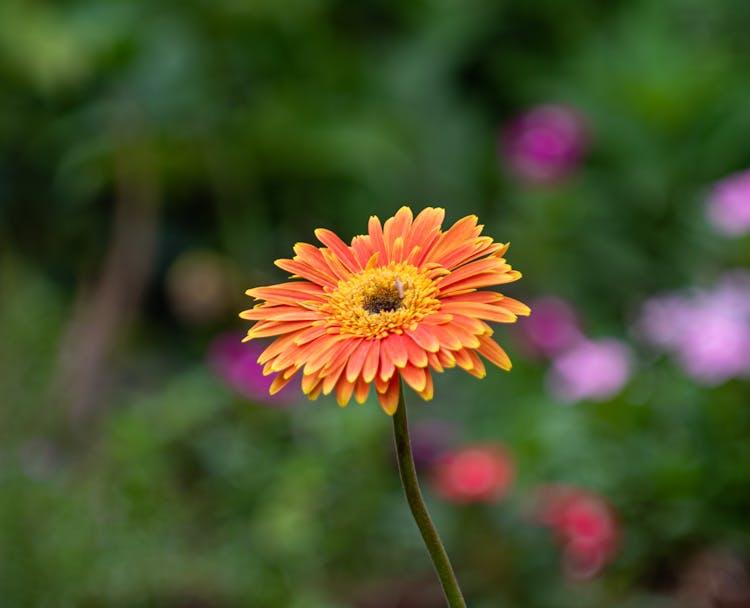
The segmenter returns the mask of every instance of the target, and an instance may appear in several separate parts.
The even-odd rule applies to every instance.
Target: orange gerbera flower
[[[334,391],[338,402],[343,407],[353,397],[363,404],[373,382],[382,408],[391,416],[398,408],[400,377],[425,400],[432,399],[433,389],[430,367],[438,372],[457,365],[480,379],[487,372],[477,352],[502,369],[509,370],[512,364],[505,352],[491,337],[493,331],[486,321],[509,323],[531,311],[525,304],[496,292],[477,289],[514,281],[522,277],[502,258],[509,245],[494,243],[491,237],[479,236],[483,228],[475,215],[464,217],[443,233],[444,209],[427,207],[414,218],[411,210],[404,206],[382,226],[377,216],[370,217],[367,235],[354,236],[350,246],[326,228],[314,232],[325,248],[297,242],[293,259],[278,259],[275,264],[301,280],[247,290],[247,294],[263,302],[239,314],[241,318],[257,321],[249,330],[245,340],[280,335],[258,358],[266,374],[277,373],[270,390],[272,395],[290,381],[297,372],[302,371],[302,388],[311,400]]]

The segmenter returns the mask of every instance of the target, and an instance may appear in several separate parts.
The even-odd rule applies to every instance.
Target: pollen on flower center
[[[400,333],[405,329],[414,328],[421,319],[440,308],[440,302],[437,297],[438,289],[432,279],[410,264],[402,263],[392,263],[387,266],[370,268],[362,271],[346,281],[341,280],[330,294],[328,301],[320,307],[320,311],[328,315],[327,326],[339,326],[341,332],[364,337],[383,337],[392,332]]]
[[[389,289],[387,288],[380,288],[376,289],[371,293],[365,295],[362,304],[363,308],[370,314],[378,314],[385,311],[392,312],[401,307],[402,300],[395,286]]]

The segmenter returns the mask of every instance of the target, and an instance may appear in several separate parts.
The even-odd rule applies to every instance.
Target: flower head
[[[687,375],[700,383],[708,385],[717,385],[731,378],[750,375],[750,274],[743,271],[735,271],[724,276],[717,285],[709,289],[694,290],[690,293],[657,296],[645,302],[636,327],[647,341],[674,355]]]
[[[605,499],[589,491],[566,485],[554,484],[540,488],[538,495],[536,509],[536,518],[541,524],[551,527],[563,548],[563,564],[566,575],[573,579],[582,580],[592,578],[613,558],[618,548],[620,533],[618,522],[611,507]]]
[[[515,463],[505,448],[499,445],[475,445],[446,453],[436,462],[433,473],[433,485],[437,494],[447,501],[455,503],[489,502],[502,499],[508,491],[515,476]]]
[[[600,340],[583,340],[554,359],[553,366],[548,377],[550,388],[557,397],[566,402],[573,402],[583,400],[604,401],[617,395],[630,378],[632,356],[629,348],[623,343],[614,339],[602,339]]]
[[[587,129],[581,116],[574,110],[565,106],[548,104],[534,107],[515,119],[505,127],[501,135],[501,145],[506,161],[512,170],[520,177],[531,182],[542,183],[554,182],[565,177],[578,165],[586,150],[588,143]]]
[[[535,354],[552,357],[562,352],[584,339],[577,316],[572,307],[564,300],[554,297],[545,297],[532,302],[534,314],[528,321],[521,326],[521,335],[527,348]]]
[[[510,369],[510,360],[502,348],[491,338],[493,331],[486,321],[513,323],[519,315],[529,315],[529,307],[518,301],[483,288],[515,281],[522,276],[502,258],[508,247],[482,235],[476,216],[467,216],[443,232],[444,209],[427,207],[415,217],[407,206],[402,208],[382,225],[377,217],[370,217],[367,234],[354,237],[349,246],[330,230],[319,229],[314,232],[324,248],[305,243],[295,244],[295,258],[277,260],[275,264],[300,280],[251,289],[245,293],[263,302],[239,314],[244,319],[256,321],[244,340],[272,336],[280,336],[258,357],[265,374],[278,373],[269,390],[274,394],[300,372],[303,392],[311,399],[333,392],[342,407],[353,397],[363,404],[373,383],[380,403],[386,413],[394,414],[399,400],[400,377],[425,400],[432,399],[433,387],[430,368],[439,372],[456,365],[481,378],[486,370],[477,352],[502,369]]]
[[[736,237],[750,232],[750,169],[726,177],[718,182],[714,187],[708,198],[706,211],[710,222],[717,231],[728,237]]]

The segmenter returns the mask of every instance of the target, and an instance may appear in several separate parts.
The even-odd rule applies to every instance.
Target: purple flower
[[[745,171],[733,174],[719,181],[714,187],[709,195],[706,209],[708,218],[715,229],[726,236],[734,237],[750,232],[750,169]]]
[[[538,105],[511,121],[503,130],[501,137],[501,146],[504,158],[511,169],[522,178],[532,182],[547,183],[556,181],[566,176],[578,165],[588,146],[587,130],[583,119],[576,111],[564,105]]]
[[[750,275],[742,270],[725,275],[713,289],[694,291],[688,294],[674,294],[652,298],[644,304],[637,327],[646,340],[675,356],[685,373],[700,383],[712,385],[721,383],[731,378],[750,374]]]
[[[548,377],[549,385],[553,393],[560,399],[567,402],[573,402],[583,400],[604,401],[616,395],[626,383],[630,375],[631,367],[631,358],[630,349],[622,342],[612,339],[584,340],[555,358]]]
[[[215,338],[209,347],[208,358],[209,363],[215,374],[237,393],[252,401],[276,405],[285,405],[294,400],[296,390],[289,384],[273,396],[268,392],[275,375],[263,376],[263,367],[256,362],[263,349],[255,345],[241,342],[242,336],[234,333],[226,333]]]
[[[533,314],[518,329],[525,343],[532,352],[551,357],[571,347],[583,338],[575,312],[569,304],[561,299],[553,297],[545,297],[531,303]]]

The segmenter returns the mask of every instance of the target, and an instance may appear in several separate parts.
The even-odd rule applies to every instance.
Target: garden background
[[[385,220],[402,205],[446,207],[447,224],[474,212],[494,239],[512,242],[507,258],[525,277],[503,291],[532,305],[533,314],[495,332],[515,364],[510,374],[492,368],[481,382],[457,369],[438,375],[432,403],[406,393],[424,490],[471,607],[750,607],[750,282],[750,95],[750,6],[743,0],[519,1],[392,0],[34,1],[4,0],[0,5],[0,606],[150,607],[431,608],[442,605],[436,579],[406,506],[395,469],[390,420],[373,400],[341,410],[330,395],[309,403],[296,389],[271,400],[266,394],[237,313],[252,304],[244,289],[286,279],[272,263],[324,226],[348,239],[365,231],[371,213]]]

